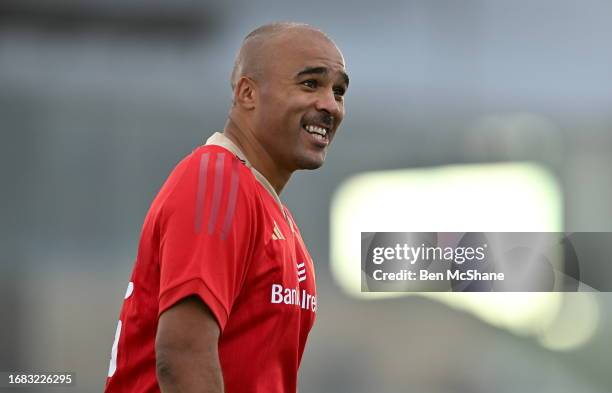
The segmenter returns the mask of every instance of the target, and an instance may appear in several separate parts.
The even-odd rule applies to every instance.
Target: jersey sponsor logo
[[[298,306],[302,309],[309,310],[316,313],[317,307],[317,300],[316,296],[310,294],[304,289],[300,290],[300,287],[292,288],[286,288],[279,284],[272,284],[271,291],[271,304],[282,304]]]
[[[305,263],[303,262],[298,264],[297,265],[297,273],[299,282],[306,280],[306,272]]]

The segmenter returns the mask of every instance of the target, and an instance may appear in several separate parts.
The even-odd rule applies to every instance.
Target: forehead
[[[319,32],[308,30],[295,30],[276,38],[273,42],[270,42],[269,59],[271,63],[272,69],[286,76],[292,76],[306,67],[326,67],[332,72],[345,72],[345,67],[344,58],[339,50],[329,39]]]

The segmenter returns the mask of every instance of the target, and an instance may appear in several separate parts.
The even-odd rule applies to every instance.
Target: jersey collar
[[[282,213],[287,218],[285,210],[280,198],[271,184],[265,177],[265,176],[255,169],[248,160],[242,151],[226,136],[222,133],[216,132],[206,140],[206,145],[214,145],[222,147],[228,150],[238,157],[248,167],[259,182],[270,194],[277,202]]]

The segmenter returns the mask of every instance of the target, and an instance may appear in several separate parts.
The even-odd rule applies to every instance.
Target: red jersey
[[[296,392],[298,370],[308,334],[314,322],[317,305],[314,265],[291,215],[266,179],[250,165],[244,156],[224,134],[217,133],[177,165],[153,202],[144,222],[135,265],[126,293],[115,336],[105,392],[159,392],[156,376],[155,339],[159,315],[185,297],[197,295],[206,303],[216,318],[221,330],[218,348],[226,393],[253,392]]]

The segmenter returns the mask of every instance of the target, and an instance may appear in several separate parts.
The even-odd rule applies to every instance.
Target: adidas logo
[[[274,226],[272,238],[274,240],[285,240],[285,238],[282,233],[278,227],[276,222],[274,220]]]
[[[305,264],[303,261],[301,264],[297,264],[297,270],[298,278],[299,282],[306,280],[306,271]]]

